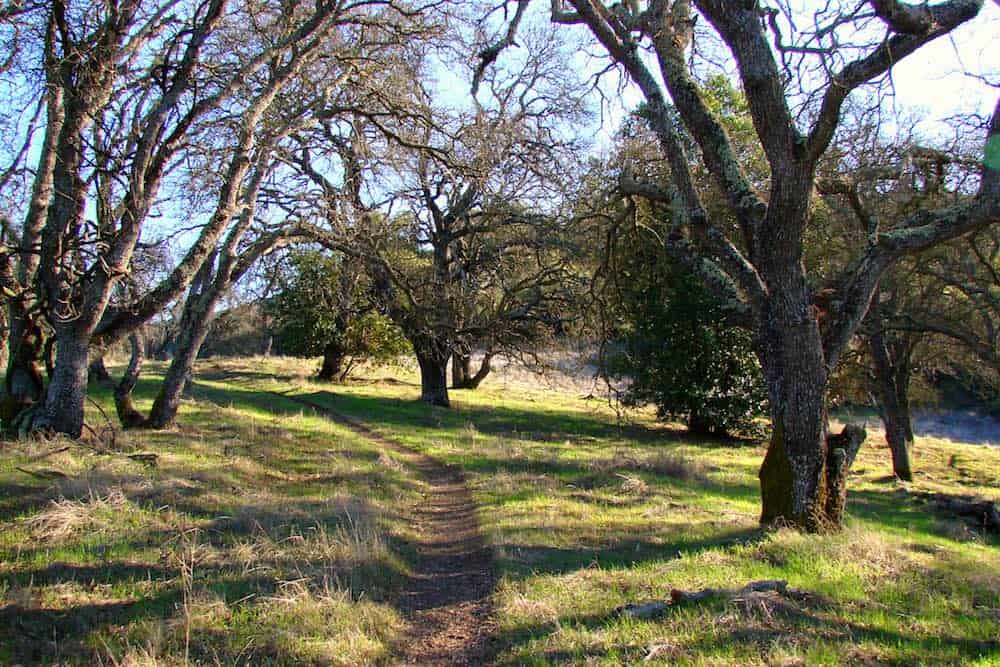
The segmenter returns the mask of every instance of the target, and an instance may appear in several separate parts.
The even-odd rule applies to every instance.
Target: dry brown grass
[[[657,475],[663,476],[683,481],[698,482],[704,482],[707,478],[707,470],[704,464],[697,462],[674,453],[664,452],[652,456],[644,460],[639,464],[642,469]]]
[[[619,488],[620,493],[628,495],[644,495],[649,492],[649,487],[647,483],[639,477],[625,474],[617,474],[623,480]]]
[[[107,530],[120,520],[122,514],[132,511],[134,507],[119,488],[102,494],[93,491],[83,500],[74,500],[63,498],[52,500],[45,510],[27,519],[26,523],[34,538],[44,541],[53,541],[60,540],[83,531],[98,532]]]
[[[385,452],[381,452],[379,455],[377,460],[379,464],[384,467],[398,472],[403,470],[404,468],[403,464]]]

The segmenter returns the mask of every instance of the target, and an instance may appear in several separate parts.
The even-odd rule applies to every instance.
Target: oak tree
[[[639,181],[623,170],[620,186],[623,195],[654,202],[673,217],[676,225],[665,246],[702,277],[752,333],[768,391],[772,436],[760,473],[763,524],[786,523],[812,531],[838,528],[843,521],[847,473],[865,434],[854,425],[835,435],[828,433],[827,398],[831,373],[864,317],[882,274],[900,259],[997,222],[1000,217],[1000,163],[986,159],[976,194],[959,203],[915,213],[891,226],[876,226],[838,274],[828,308],[821,315],[813,305],[809,268],[803,262],[803,245],[811,223],[817,168],[839,128],[843,105],[853,91],[884,79],[893,66],[933,40],[945,35],[980,13],[981,0],[959,0],[913,5],[895,0],[828,4],[819,11],[802,14],[789,4],[706,0],[656,0],[609,4],[595,0],[551,0],[548,16],[558,25],[584,27],[608,57],[642,93],[670,175],[668,182]],[[697,27],[723,46],[738,75],[769,170],[766,184],[753,183],[726,130],[708,104],[698,77],[704,51],[691,49]],[[738,227],[728,231],[708,209],[692,175],[691,158],[703,163]],[[480,67],[487,70],[514,41],[530,0],[518,0],[512,24],[480,52]],[[692,157],[678,132],[672,108],[698,147]],[[995,114],[988,136],[989,155],[994,153],[1000,130],[1000,114]]]

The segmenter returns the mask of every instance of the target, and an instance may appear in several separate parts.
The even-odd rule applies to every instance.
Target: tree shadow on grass
[[[174,638],[183,621],[185,586],[180,565],[108,561],[99,565],[58,563],[20,569],[5,576],[10,602],[0,608],[0,664],[96,664],[105,651],[98,645],[110,636],[121,637],[117,629],[152,624],[173,624],[176,629],[165,634]],[[321,593],[331,586],[348,593],[352,599],[386,600],[410,576],[394,562],[382,559],[343,563],[324,556],[291,558],[287,555],[261,556],[250,569],[231,554],[213,562],[193,563],[192,591],[195,599],[207,593],[224,603],[236,619],[272,603],[268,598],[281,594],[285,581],[294,581],[297,586]],[[280,664],[298,664],[294,656],[282,655],[279,648],[266,641],[256,647],[256,659],[273,658]],[[224,642],[214,646],[196,637],[194,643],[211,649],[208,653],[222,658],[222,664],[237,664],[238,652],[229,652]],[[54,604],[33,592],[49,586],[61,586],[60,603]],[[150,540],[161,545],[177,537],[165,530]],[[93,601],[106,596],[108,588],[131,599]],[[216,544],[231,543],[236,535],[214,540]],[[22,589],[32,602],[20,601],[17,589]],[[119,657],[124,646],[106,651]],[[80,602],[67,603],[67,596],[79,596]],[[210,634],[215,630],[202,628],[195,633]],[[204,530],[203,537],[211,536],[214,531]]]
[[[282,581],[292,581],[321,593],[329,585],[355,599],[386,600],[408,580],[413,550],[404,542],[386,538],[386,547],[343,554],[340,545],[366,539],[357,526],[398,522],[402,517],[372,506],[357,495],[317,497],[318,492],[382,488],[389,495],[406,481],[396,469],[348,471],[268,483],[264,497],[251,492],[261,485],[256,472],[245,473],[224,463],[191,470],[182,465],[162,465],[153,473],[138,475],[103,472],[93,480],[99,494],[119,488],[126,499],[148,512],[165,506],[197,528],[196,543],[209,549],[211,559],[195,564],[194,591],[209,592],[228,603],[236,618],[245,618],[244,610],[267,604],[267,597],[281,594]],[[176,638],[184,591],[178,555],[179,543],[187,529],[168,521],[167,525],[127,531],[119,540],[84,531],[56,541],[41,538],[6,549],[3,581],[7,585],[0,613],[0,664],[96,664],[104,651],[97,642],[115,641],[148,625],[172,625],[165,635]],[[83,512],[91,490],[86,473],[63,489],[61,483],[43,487],[11,486],[19,502],[3,504],[9,518],[44,508],[57,495],[80,499]],[[297,657],[267,638],[253,650],[254,661],[299,664]],[[238,664],[244,660],[239,651],[206,637],[201,643],[208,663],[217,658],[224,664]],[[84,563],[51,562],[52,549],[66,549],[70,560],[83,559]],[[310,496],[300,497],[296,485],[311,486]],[[251,567],[241,559],[249,551],[255,555]],[[120,657],[125,646],[116,646],[107,653]],[[330,550],[323,545],[327,534],[336,542]]]
[[[523,410],[504,407],[470,405],[457,401],[452,409],[437,408],[417,401],[356,392],[336,393],[329,391],[316,391],[295,396],[324,405],[337,412],[360,419],[373,426],[411,429],[415,427],[461,429],[471,422],[478,431],[486,434],[518,437],[546,442],[557,442],[584,437],[598,439],[625,438],[648,442],[690,442],[690,437],[685,431],[666,426],[654,428],[632,424],[617,424],[601,418],[549,410]],[[222,389],[196,383],[196,395],[221,404],[245,402],[273,412],[297,414],[302,413],[302,405],[288,399],[275,404],[276,396],[256,390],[233,387]],[[234,374],[231,379],[237,380],[240,374]]]
[[[727,645],[764,656],[773,648],[784,648],[790,645],[808,643],[810,638],[820,638],[840,644],[844,657],[854,654],[854,662],[865,664],[966,664],[970,661],[997,654],[1000,649],[1000,642],[973,638],[943,635],[921,636],[845,620],[841,611],[832,607],[827,615],[805,609],[797,609],[790,613],[757,617],[738,616],[709,636],[704,636],[679,646],[685,653],[696,655],[710,654]],[[858,644],[874,644],[877,648],[903,652],[902,657],[884,662],[878,659],[867,660],[856,653]]]
[[[186,599],[183,585],[179,580],[160,587],[155,594],[147,593],[135,599],[106,602],[87,602],[61,607],[15,603],[0,607],[0,661],[4,664],[59,665],[117,664],[127,645],[109,646],[107,640],[116,644],[125,637],[118,630],[127,626],[137,628],[147,624],[174,625],[161,637],[176,646],[184,635],[184,605],[198,606],[206,594],[212,594],[236,619],[251,617],[265,606],[275,604],[267,598],[282,594],[283,582],[272,577],[240,574],[237,569],[216,569],[195,579],[193,600]],[[205,658],[207,664],[300,664],[300,660],[263,636],[256,643],[253,660],[242,660],[243,650],[229,641],[233,629],[227,626],[201,626],[191,631],[192,659]],[[351,579],[341,571],[326,570],[322,575],[319,562],[305,562],[302,567],[317,573],[308,577],[298,576],[295,584],[322,593],[331,580],[342,586]],[[134,648],[145,648],[141,632]],[[360,599],[367,591],[353,592],[354,600]],[[258,629],[249,625],[250,633]]]
[[[918,532],[930,536],[955,539],[957,533],[972,528],[963,518],[942,513],[935,509],[933,505],[912,497],[905,489],[898,488],[882,491],[848,491],[848,516],[857,518],[901,532]],[[975,532],[985,544],[1000,546],[1000,535],[981,530]]]
[[[566,412],[464,405],[460,402],[451,410],[431,407],[414,400],[384,397],[372,394],[319,391],[301,395],[306,399],[328,406],[333,410],[362,420],[376,428],[383,426],[403,433],[417,429],[439,432],[443,429],[457,434],[471,422],[479,433],[503,435],[552,443],[574,442],[587,439],[633,439],[648,444],[683,443],[687,445],[708,448],[733,445],[725,442],[693,441],[685,431],[668,427],[650,428],[639,425],[619,425],[600,417]],[[925,507],[900,496],[898,492],[888,489],[884,492],[849,490],[848,514],[895,529],[914,529],[929,535],[954,537]],[[463,463],[463,469],[479,475],[494,475],[500,472],[552,476],[567,484],[594,472],[587,466],[553,458],[500,458],[471,454]],[[209,388],[206,397],[219,402],[247,401],[273,412],[298,414],[303,410],[301,405],[287,399],[283,405],[261,392],[236,388],[229,390]],[[758,498],[756,485],[711,484],[706,487],[721,498],[742,501]],[[988,543],[998,543],[996,536],[987,536]],[[227,377],[238,380],[240,373],[233,373]],[[674,480],[660,480],[674,484]]]
[[[495,654],[512,656],[496,664],[512,667],[526,662],[553,663],[614,655],[628,663],[639,662],[649,651],[649,644],[613,644],[608,648],[586,646],[580,649],[550,648],[531,650],[531,644],[566,631],[582,631],[615,638],[615,624],[646,623],[662,627],[668,650],[659,658],[665,664],[673,664],[679,659],[716,656],[733,660],[766,658],[776,650],[787,656],[788,647],[808,647],[817,640],[839,645],[839,655],[842,660],[870,664],[961,664],[1000,653],[1000,640],[984,639],[929,632],[923,635],[863,623],[849,619],[852,610],[837,601],[821,596],[810,596],[794,600],[774,594],[730,600],[720,597],[710,597],[701,601],[670,605],[659,617],[638,621],[623,619],[614,608],[602,613],[565,615],[556,620],[519,626],[498,634],[494,641]],[[691,613],[705,616],[705,630],[687,641],[673,639],[672,622],[675,617],[686,627],[691,625]],[[875,657],[869,660],[858,654],[858,644],[875,644]],[[901,654],[887,663],[879,659],[883,650]],[[691,635],[689,628],[679,634]]]
[[[667,427],[649,428],[639,425],[620,426],[599,418],[562,412],[525,410],[460,405],[451,411],[425,406],[416,402],[362,394],[335,394],[328,392],[314,392],[305,396],[333,409],[365,420],[375,426],[386,425],[394,429],[412,429],[421,418],[428,427],[460,429],[471,421],[479,432],[494,435],[512,435],[543,442],[563,442],[581,437],[606,439],[627,438],[650,444],[682,443],[692,446],[708,448],[734,446],[723,441],[711,442],[693,441],[685,431]],[[930,535],[949,537],[953,536],[924,506],[904,497],[896,490],[881,492],[849,490],[847,513],[897,529],[915,529]],[[566,480],[593,473],[592,468],[560,460],[531,458],[503,459],[477,455],[462,463],[465,469],[478,474],[491,475],[501,472],[551,475]],[[723,498],[744,501],[759,498],[757,485],[713,484],[706,487]],[[996,536],[986,536],[987,543],[1000,543]]]
[[[491,641],[494,657],[506,651],[527,645],[565,628],[593,631],[598,631],[614,622],[616,615],[610,612],[593,614],[576,614],[560,617],[557,621],[535,624],[521,625],[495,635]],[[589,647],[585,649],[574,650],[553,649],[530,654],[533,662],[545,662],[560,663],[570,661],[574,659],[607,657],[610,651],[604,648]],[[524,664],[523,654],[502,661],[497,660],[493,663],[499,667],[518,667]],[[636,647],[618,646],[621,650]]]
[[[38,494],[46,488],[40,485],[26,485],[14,483],[0,484],[0,523],[11,521],[17,517],[31,513],[40,509],[49,502],[49,498]]]
[[[182,596],[179,588],[173,588],[157,595],[135,600],[85,603],[59,609],[11,604],[0,608],[0,627],[9,639],[0,646],[0,657],[10,660],[12,664],[66,664],[72,662],[85,665],[94,651],[83,641],[92,633],[105,628],[122,625],[146,619],[165,618],[173,615]]]
[[[125,583],[156,582],[168,581],[181,575],[178,567],[148,563],[107,561],[100,564],[73,564],[62,562],[56,562],[40,567],[9,572],[5,576],[6,583],[12,587],[25,588],[31,586],[45,586],[70,583],[78,583],[85,586],[116,585]]]
[[[707,537],[690,538],[682,537],[654,541],[649,537],[631,537],[599,547],[576,546],[568,547],[556,547],[507,541],[496,546],[499,553],[512,556],[498,556],[497,561],[503,571],[516,579],[550,575],[563,575],[591,567],[603,569],[625,569],[652,562],[664,562],[697,554],[704,551],[731,546],[755,544],[765,539],[767,534],[765,530],[757,528],[720,531]]]
[[[513,436],[549,442],[558,441],[566,437],[625,438],[647,443],[681,442],[706,447],[736,448],[759,444],[757,440],[709,435],[694,435],[685,429],[663,423],[649,425],[568,411],[541,408],[530,410],[475,404],[463,400],[464,392],[473,390],[452,390],[452,409],[446,409],[428,406],[418,401],[416,392],[412,399],[388,398],[373,393],[320,391],[307,395],[312,400],[322,402],[346,413],[376,415],[370,409],[373,404],[393,405],[390,415],[397,417],[405,415],[429,417],[432,422],[446,423],[460,427],[471,421],[480,432],[492,435]]]

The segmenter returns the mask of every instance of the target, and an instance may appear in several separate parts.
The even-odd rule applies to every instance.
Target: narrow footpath
[[[417,536],[414,546],[418,555],[414,567],[414,575],[409,580],[398,605],[408,620],[408,631],[396,644],[396,664],[447,666],[483,665],[489,659],[489,642],[494,626],[491,597],[495,582],[492,553],[483,536],[477,517],[477,508],[461,471],[376,432],[363,423],[311,400],[286,394],[279,395],[301,404],[394,452],[416,472],[424,487],[422,503],[407,510],[409,520]]]

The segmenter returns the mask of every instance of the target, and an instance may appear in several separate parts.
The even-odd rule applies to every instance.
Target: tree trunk
[[[697,410],[693,410],[688,416],[687,427],[689,432],[694,435],[705,436],[726,436],[725,431],[719,432],[712,420],[702,413],[698,412]]]
[[[107,385],[112,383],[112,379],[106,367],[103,354],[92,359],[88,367],[88,384]]]
[[[884,427],[886,440],[891,452],[894,476],[905,481],[912,481],[911,453],[914,441],[908,397],[908,391],[910,371],[908,346],[904,343],[897,345],[888,345],[884,331],[878,330],[869,337],[869,347],[872,355],[874,376],[874,389]]]
[[[450,407],[447,382],[447,364],[450,354],[450,350],[446,350],[446,346],[440,344],[436,341],[431,341],[422,345],[413,344],[420,368],[421,382],[421,400],[427,404],[443,407]]]
[[[452,387],[456,389],[463,389],[468,388],[472,378],[471,363],[471,355],[467,350],[461,349],[456,349],[452,356]]]
[[[10,302],[6,309],[7,339],[7,359],[3,365],[5,370],[4,395],[0,418],[4,425],[10,424],[19,412],[28,406],[37,404],[43,399],[44,387],[37,363],[41,357],[43,343],[41,330],[29,314],[34,300],[30,292]],[[52,179],[56,161],[56,144],[63,121],[63,92],[59,85],[49,85],[46,89],[46,127],[35,173],[30,202],[21,232],[21,252],[17,262],[16,281],[23,288],[33,288],[40,257],[39,240],[52,196]]]
[[[168,428],[174,424],[181,399],[190,383],[193,375],[193,369],[201,347],[208,333],[212,313],[216,299],[197,299],[198,303],[185,313],[177,340],[177,348],[153,405],[146,426],[155,429]]]
[[[487,352],[484,356],[479,369],[467,382],[466,389],[476,389],[492,370],[491,364],[492,354]]]
[[[56,355],[56,363],[46,393],[44,407],[40,415],[34,420],[33,429],[61,433],[73,438],[79,438],[82,434],[84,423],[84,408],[86,396],[89,361],[89,336],[67,328],[57,336],[55,345]]]
[[[171,427],[175,422],[181,398],[189,393],[193,375],[193,369],[202,345],[208,333],[216,304],[230,284],[220,276],[216,267],[217,251],[213,251],[201,266],[192,281],[181,311],[179,324],[176,330],[176,348],[172,359],[145,424],[146,428],[161,429]]]
[[[765,525],[789,525],[812,532],[834,531],[842,527],[846,502],[846,479],[858,451],[866,436],[864,429],[856,425],[847,425],[840,434],[827,434],[822,444],[818,460],[792,454],[802,449],[802,441],[793,441],[788,438],[789,423],[788,419],[774,422],[771,441],[759,473],[762,497],[761,523]],[[807,415],[792,426],[799,431],[808,428],[814,420]]]
[[[835,530],[842,526],[846,492],[846,476],[864,437],[864,430],[852,426],[837,436],[829,436],[826,397],[828,378],[818,320],[811,305],[808,287],[802,270],[787,270],[788,262],[776,267],[772,275],[772,288],[780,298],[772,298],[764,303],[756,334],[757,355],[762,365],[767,386],[772,423],[772,437],[759,474],[762,499],[761,523],[765,525],[789,525],[812,532]]]
[[[129,363],[120,381],[115,387],[114,396],[116,411],[123,427],[127,429],[144,427],[147,420],[133,405],[132,395],[138,379],[144,359],[144,341],[138,332],[133,332],[129,338],[131,354]]]
[[[8,344],[9,338],[9,331],[7,319],[7,310],[4,308],[0,308],[0,368],[6,370],[9,358],[9,348]]]
[[[338,379],[343,371],[345,358],[346,357],[343,345],[338,341],[330,341],[324,349],[322,366],[316,378],[322,381],[332,381]]]
[[[455,352],[452,358],[452,388],[473,390],[478,388],[483,380],[487,377],[492,370],[491,366],[492,354],[487,351],[478,369],[474,375],[471,370],[471,354]]]
[[[43,335],[39,326],[29,317],[20,312],[12,306],[9,312],[8,357],[4,387],[5,393],[0,417],[4,424],[10,424],[21,411],[42,401],[44,394],[44,383],[39,366],[43,353]]]

